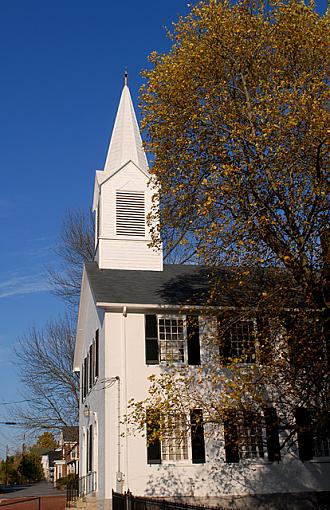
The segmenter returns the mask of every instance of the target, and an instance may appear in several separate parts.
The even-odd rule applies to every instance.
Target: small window
[[[132,236],[145,237],[145,200],[143,192],[136,192],[116,191],[116,234],[120,236]]]
[[[83,373],[84,374],[83,381],[83,397],[85,400],[86,395],[87,395],[88,377],[88,362],[87,357],[84,358]]]
[[[309,410],[305,408],[301,407],[296,409],[296,417],[297,429],[299,452],[299,456],[302,461],[310,460],[314,457],[330,457],[330,413],[326,411]]]
[[[182,318],[158,318],[159,344],[160,358],[160,362],[175,363],[183,363],[185,359],[185,345],[184,322]]]
[[[192,462],[200,463],[205,461],[203,426],[201,420],[202,419],[200,410],[191,413],[191,424],[189,424],[189,420],[187,415],[179,413],[165,415],[161,416],[157,411],[151,410],[147,410],[147,460],[148,464],[159,464],[164,461],[167,462],[185,461],[189,459],[189,450],[188,446],[189,430],[191,428],[192,438]]]
[[[249,412],[244,413],[242,422],[239,428],[240,440],[240,457],[243,459],[247,459],[264,458],[264,450],[265,432],[263,424],[261,420],[261,416],[257,414]]]
[[[201,361],[200,354],[200,342],[199,319],[197,315],[193,315],[184,317],[148,315],[145,316],[145,344],[146,364],[171,363],[187,363],[190,365],[200,365]]]
[[[289,356],[290,365],[295,368],[306,367],[313,365],[313,360],[318,363],[327,361],[327,354],[325,337],[322,323],[317,316],[313,317],[294,315],[292,314],[285,317],[284,325],[285,325]],[[301,348],[303,344],[303,349]]]
[[[97,329],[95,333],[95,378],[97,379],[99,376],[99,330]]]
[[[232,361],[239,363],[256,363],[256,325],[254,319],[247,320],[235,319],[233,320],[223,321],[219,320],[219,333],[220,353],[222,358],[225,362]]]
[[[81,401],[83,404],[85,397],[85,369],[84,367],[85,363],[83,362],[81,371],[80,380],[80,385],[81,397]]]
[[[89,350],[89,389],[91,389],[93,387],[94,383],[94,357],[93,344],[91,344]]]
[[[281,458],[278,434],[278,420],[276,412],[274,408],[265,409],[264,415],[250,411],[246,411],[242,413],[232,410],[228,411],[224,421],[224,432],[226,459],[226,463],[237,463],[241,460],[255,459],[264,458],[266,451],[269,462],[280,461]]]

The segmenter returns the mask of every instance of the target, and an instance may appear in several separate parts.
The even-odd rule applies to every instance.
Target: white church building
[[[146,219],[151,207],[153,191],[149,184],[149,170],[126,78],[122,93],[107,155],[104,170],[96,171],[93,206],[96,216],[95,259],[84,267],[81,292],[74,363],[74,370],[80,372],[81,389],[80,408],[80,477],[94,472],[94,495],[102,504],[101,508],[110,508],[112,491],[123,492],[129,490],[136,496],[179,498],[188,501],[229,505],[233,495],[238,508],[259,508],[258,503],[268,494],[294,494],[303,501],[308,493],[330,491],[330,453],[325,446],[318,456],[303,463],[295,453],[279,456],[271,444],[243,459],[233,459],[223,442],[203,434],[203,429],[176,444],[174,438],[148,447],[145,435],[127,435],[123,419],[127,412],[129,399],[141,400],[147,397],[150,374],[158,375],[168,360],[199,367],[203,365],[203,337],[197,313],[190,322],[194,329],[193,342],[187,343],[187,322],[182,310],[182,302],[201,295],[206,284],[200,268],[190,265],[164,264],[162,251],[150,248],[150,231]],[[189,413],[192,425],[200,413],[197,409]],[[287,508],[306,508],[298,503]]]

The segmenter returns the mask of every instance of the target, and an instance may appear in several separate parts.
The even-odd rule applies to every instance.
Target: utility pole
[[[22,465],[21,480],[21,484],[25,483],[24,482],[25,470],[25,454],[26,450],[25,437],[25,432],[23,436],[22,451]]]
[[[8,462],[9,452],[9,448],[7,444],[6,449],[6,454],[5,471],[5,485],[8,485]]]

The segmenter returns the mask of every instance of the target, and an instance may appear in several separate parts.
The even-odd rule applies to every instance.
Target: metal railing
[[[91,472],[86,475],[82,477],[69,481],[67,485],[67,507],[71,508],[71,503],[75,503],[78,499],[83,497],[96,491],[96,472]]]
[[[127,493],[123,494],[116,493],[112,490],[112,510],[225,510],[224,507],[209,507],[193,505],[188,503],[175,502],[162,499],[138,497],[133,496],[129,491]]]

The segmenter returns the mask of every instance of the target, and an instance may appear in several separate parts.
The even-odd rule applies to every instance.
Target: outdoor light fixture
[[[91,413],[90,408],[90,406],[86,403],[84,407],[84,417],[88,418],[89,417]]]

